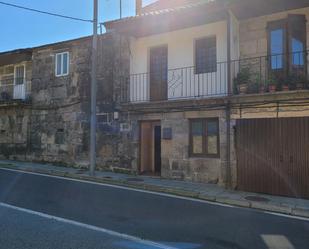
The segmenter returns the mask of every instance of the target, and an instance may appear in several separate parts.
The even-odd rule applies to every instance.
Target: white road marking
[[[128,240],[148,246],[149,246],[160,249],[177,249],[177,248],[158,243],[148,240],[144,240],[140,238],[133,236],[121,233],[116,232],[111,230],[83,223],[72,220],[67,219],[51,215],[35,211],[28,209],[22,208],[8,204],[1,202],[0,203],[0,207],[2,207],[15,210],[26,213],[38,216],[44,218],[49,219],[68,224],[76,226],[95,231],[100,232],[116,237],[123,239]]]
[[[283,217],[287,218],[291,218],[304,221],[309,221],[309,218],[297,216],[287,215],[289,214],[277,213],[269,211],[263,211],[264,213],[274,215]]]
[[[246,209],[248,210],[250,208],[234,206],[226,204],[215,202],[187,197],[180,196],[169,194],[157,192],[155,192],[147,190],[138,189],[127,187],[109,184],[89,181],[85,180],[76,179],[67,177],[56,176],[45,174],[25,171],[5,168],[0,168],[0,170],[3,170],[16,172],[25,174],[36,175],[46,177],[54,178],[58,179],[84,183],[98,185],[107,187],[120,189],[138,192],[151,194],[165,197],[178,199],[207,204],[218,206],[228,207],[229,208],[242,209]],[[305,221],[309,221],[309,218],[279,213],[254,209],[254,211],[283,217],[293,219],[301,220]]]
[[[102,186],[132,191],[151,194],[166,197],[185,200],[189,201],[202,203],[207,204],[232,208],[242,208],[226,204],[204,200],[187,197],[164,193],[157,192],[146,190],[145,190],[122,186],[96,182],[86,180],[76,179],[68,177],[57,176],[46,174],[31,172],[20,170],[11,169],[5,168],[0,168],[0,170],[3,170],[16,172],[25,174],[36,175],[46,177],[54,178],[63,180],[67,180],[71,181],[84,183]]]

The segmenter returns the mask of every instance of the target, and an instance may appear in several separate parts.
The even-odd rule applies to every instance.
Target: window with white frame
[[[56,56],[55,71],[56,77],[65,76],[69,74],[69,52],[64,52],[60,53],[57,53]]]

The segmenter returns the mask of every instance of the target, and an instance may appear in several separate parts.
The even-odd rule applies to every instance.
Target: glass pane
[[[215,72],[217,70],[216,49],[216,37],[210,37],[208,38],[200,39],[196,41],[195,52],[196,57],[195,59],[196,73],[198,74]]]
[[[61,54],[57,54],[56,57],[57,55],[56,60],[56,73],[57,75],[61,75],[61,66],[62,62],[61,58],[62,58]]]
[[[212,154],[214,155],[218,154],[218,150],[217,139],[218,139],[217,135],[212,135],[207,137],[208,146],[207,151],[208,149],[208,154]]]
[[[192,122],[192,152],[195,154],[202,154],[203,152],[203,122],[201,121],[196,121]]]
[[[63,55],[63,74],[67,74],[68,72],[68,54],[66,53],[64,54]]]
[[[217,135],[218,133],[218,122],[216,121],[208,121],[207,128],[207,134],[208,136],[213,135]]]
[[[284,50],[283,43],[283,29],[279,29],[277,30],[271,31],[271,65],[272,69],[279,69],[283,68],[283,48]]]
[[[304,58],[303,53],[304,49],[304,45],[302,41],[296,38],[292,38],[292,50],[293,56],[292,61],[293,65],[297,65],[301,66],[304,65]]]
[[[216,120],[212,121],[208,121],[207,124],[207,153],[210,154],[218,154],[218,133],[218,121]]]
[[[15,68],[15,83],[16,85],[20,85],[24,83],[24,66],[19,66]]]

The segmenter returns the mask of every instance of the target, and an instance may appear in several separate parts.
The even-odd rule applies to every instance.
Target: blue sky
[[[18,9],[2,5],[0,5],[0,19],[1,27],[0,52],[21,48],[31,47],[49,43],[81,37],[91,34],[92,30],[92,24],[58,18]],[[92,0],[2,0],[14,4],[37,9],[87,19],[92,19]],[[100,22],[119,18],[119,0],[99,0],[99,8]],[[122,0],[123,10],[123,16],[135,15],[135,0]],[[143,5],[146,5],[156,0],[143,0]]]

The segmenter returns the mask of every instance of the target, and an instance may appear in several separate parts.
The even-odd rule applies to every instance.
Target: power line
[[[93,22],[93,20],[90,20],[68,16],[55,13],[43,11],[35,9],[22,6],[9,3],[0,1],[0,4],[12,7],[17,8],[34,12],[42,14],[44,14],[59,17],[73,20],[77,21],[88,22]]]

